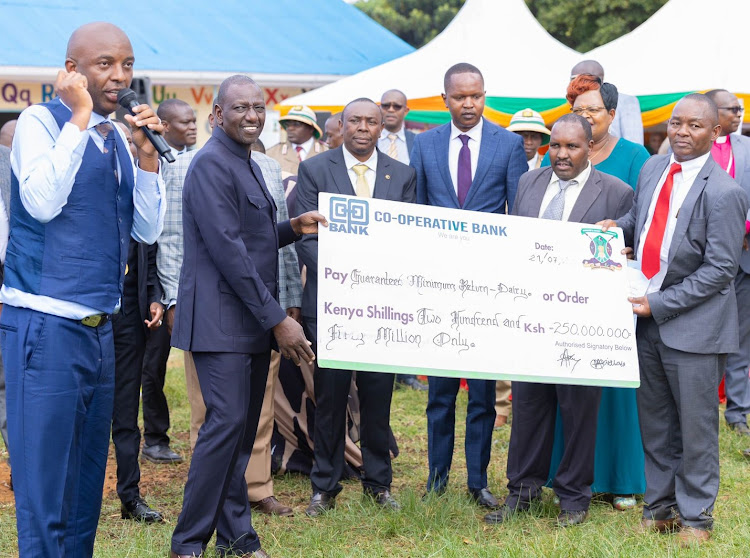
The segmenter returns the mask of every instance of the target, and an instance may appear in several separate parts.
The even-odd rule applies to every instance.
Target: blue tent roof
[[[74,29],[85,23],[102,20],[112,22],[125,30],[132,42],[136,61],[136,70],[203,71],[289,74],[327,74],[350,75],[412,52],[413,48],[355,8],[340,0],[184,0],[180,2],[133,0],[106,3],[88,0],[0,0],[0,66],[29,66],[52,67],[63,65],[67,40]]]

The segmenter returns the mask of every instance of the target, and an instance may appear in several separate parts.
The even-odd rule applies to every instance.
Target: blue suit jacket
[[[272,344],[271,329],[287,316],[278,303],[278,248],[297,240],[288,220],[276,226],[276,205],[265,185],[258,165],[249,159],[246,148],[229,138],[221,128],[217,127],[209,140],[193,159],[186,175],[183,192],[183,226],[184,252],[172,339],[173,345],[184,350],[215,352],[257,353],[270,351]]]
[[[462,209],[495,213],[506,213],[506,200],[509,214],[512,207],[520,177],[528,168],[522,140],[519,136],[484,119],[478,163],[472,184]],[[417,186],[417,203],[452,208],[461,208],[456,193],[450,174],[448,159],[451,125],[449,123],[418,135],[415,139],[413,148],[410,155],[410,165],[416,170]]]

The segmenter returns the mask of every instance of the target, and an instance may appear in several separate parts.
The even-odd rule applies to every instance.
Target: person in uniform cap
[[[529,171],[540,167],[542,159],[538,151],[540,147],[548,144],[551,132],[545,125],[544,121],[540,113],[534,111],[530,107],[514,113],[507,130],[516,133],[522,137],[524,141],[524,149],[527,159]]]
[[[287,140],[267,150],[267,155],[279,162],[282,169],[282,180],[292,175],[296,176],[300,162],[328,150],[327,146],[320,139],[323,134],[317,122],[315,112],[306,106],[295,106],[285,115],[278,120],[287,133]]]

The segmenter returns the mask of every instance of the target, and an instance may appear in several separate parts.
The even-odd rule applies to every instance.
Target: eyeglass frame
[[[743,113],[745,108],[740,105],[736,105],[738,106],[726,107],[717,107],[718,109],[731,111],[733,114],[738,115]]]
[[[406,105],[390,102],[392,103],[381,103],[380,107],[384,110],[388,110],[392,109],[397,112],[403,109]]]

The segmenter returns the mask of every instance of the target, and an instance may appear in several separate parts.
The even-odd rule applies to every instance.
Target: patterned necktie
[[[295,147],[296,152],[297,150],[297,155],[300,162],[302,161],[302,157],[301,154],[303,147],[298,145],[298,146]]]
[[[364,164],[355,164],[352,168],[355,172],[357,176],[356,183],[356,195],[359,197],[365,197],[367,198],[371,197],[370,188],[365,175],[366,171],[370,168]]]
[[[398,157],[397,145],[396,141],[398,137],[397,134],[389,133],[387,137],[391,142],[388,148],[387,155],[392,158],[397,159]]]
[[[95,130],[104,140],[103,154],[109,159],[110,165],[113,169],[116,178],[119,180],[117,169],[117,164],[115,156],[116,148],[114,127],[112,123],[108,121],[104,121],[95,126]]]
[[[463,144],[459,153],[457,173],[457,194],[460,206],[463,207],[466,198],[472,183],[471,156],[471,152],[468,143],[470,137],[461,133],[458,137]]]
[[[674,175],[681,171],[681,165],[677,163],[673,163],[670,168],[666,179],[659,193],[652,220],[649,230],[644,243],[642,258],[642,271],[646,278],[650,279],[659,272],[660,264],[661,249],[668,220],[669,220],[669,208],[674,179]]]
[[[562,218],[565,202],[565,195],[566,189],[570,186],[577,184],[577,181],[573,180],[569,181],[558,180],[559,191],[552,199],[545,210],[542,216],[543,219],[557,220],[561,220]]]

